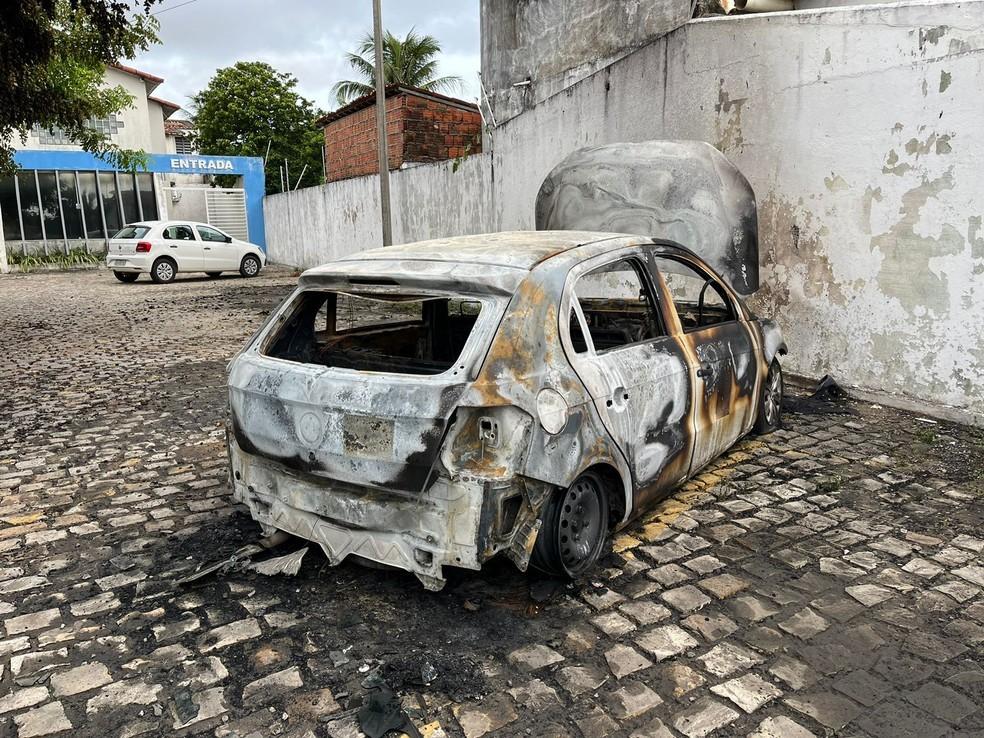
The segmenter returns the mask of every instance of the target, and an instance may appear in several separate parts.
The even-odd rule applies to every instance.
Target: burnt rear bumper
[[[440,590],[445,583],[442,567],[448,565],[478,570],[483,562],[500,551],[507,553],[524,570],[539,526],[538,516],[518,514],[529,509],[525,485],[521,480],[493,485],[476,479],[451,480],[441,476],[424,492],[412,493],[359,486],[297,472],[274,461],[242,451],[232,434],[227,434],[234,499],[246,505],[268,535],[276,528],[320,545],[332,565],[336,565],[351,555],[414,573],[428,590]]]

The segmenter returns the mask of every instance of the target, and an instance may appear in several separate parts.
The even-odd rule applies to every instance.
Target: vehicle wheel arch
[[[586,473],[594,473],[601,479],[605,487],[609,511],[609,524],[611,529],[616,529],[626,520],[628,512],[632,510],[632,494],[631,483],[627,468],[620,470],[612,459],[603,461],[596,461],[582,468],[574,477],[575,479]]]

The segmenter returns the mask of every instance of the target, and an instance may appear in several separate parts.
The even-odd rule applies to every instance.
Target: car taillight
[[[141,241],[136,244],[136,253],[145,253],[151,251],[152,246],[151,242]]]

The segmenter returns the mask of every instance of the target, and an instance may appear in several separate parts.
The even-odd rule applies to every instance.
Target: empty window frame
[[[689,332],[731,321],[736,319],[735,308],[726,291],[715,278],[692,265],[683,261],[669,257],[655,256],[656,265],[669,291],[684,331]]]
[[[286,322],[267,344],[265,355],[291,361],[354,370],[416,375],[437,375],[455,367],[482,309],[481,301],[462,296],[437,297],[399,294],[351,294],[333,291],[311,291],[300,294]]]
[[[598,353],[655,339],[666,334],[641,265],[633,259],[625,259],[595,269],[578,278],[573,287],[569,332],[574,352],[583,353],[593,349]]]

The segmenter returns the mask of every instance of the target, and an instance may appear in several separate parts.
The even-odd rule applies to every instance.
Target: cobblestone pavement
[[[443,593],[427,594],[412,576],[345,565],[333,570],[313,548],[296,578],[237,572],[178,587],[173,580],[256,539],[254,524],[229,502],[223,428],[225,363],[291,286],[291,274],[268,270],[257,280],[182,278],[172,285],[118,284],[106,271],[0,277],[0,720],[0,736],[124,736],[202,733],[219,736],[355,736],[366,675],[379,670],[424,736],[782,736],[984,736],[984,537],[981,499],[984,435],[952,425],[927,423],[907,414],[853,403],[836,414],[788,414],[786,430],[744,442],[616,540],[614,552],[590,581],[576,587],[520,575],[506,563],[454,574]]]

